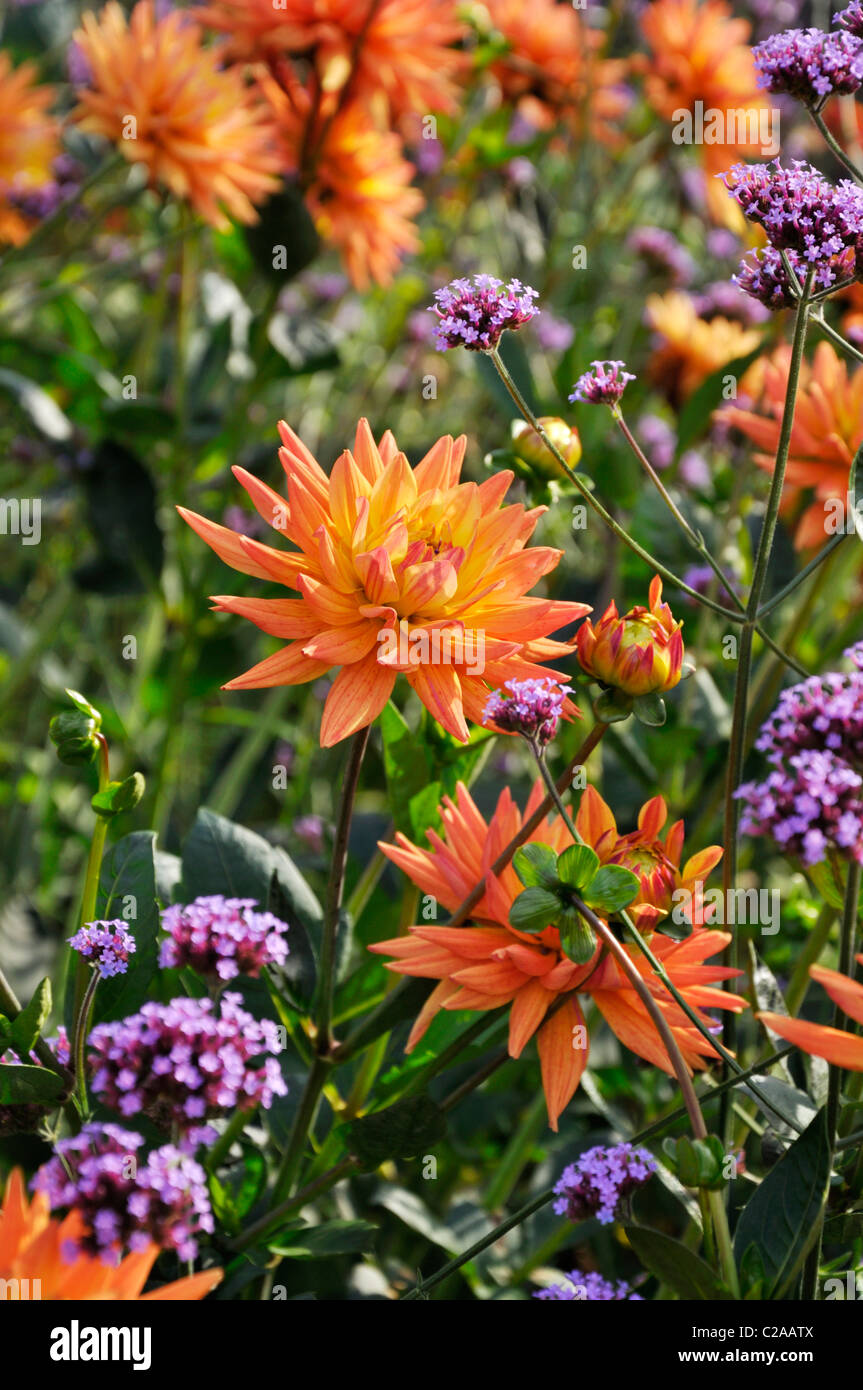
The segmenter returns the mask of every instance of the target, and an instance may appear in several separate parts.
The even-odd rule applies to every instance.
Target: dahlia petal
[[[205,542],[213,549],[223,562],[239,572],[263,579],[270,579],[272,575],[271,569],[264,566],[245,550],[241,543],[242,538],[238,534],[199,515],[183,507],[178,506],[177,510],[180,515]]]
[[[408,674],[407,679],[423,703],[436,720],[457,739],[464,743],[469,742],[469,732],[464,718],[461,692],[462,688],[458,674],[450,667],[439,666],[435,667],[425,666]]]
[[[754,1015],[771,1031],[810,1054],[824,1059],[836,1066],[855,1071],[863,1071],[863,1037],[826,1026],[767,1012]]]
[[[358,662],[376,647],[379,628],[373,623],[364,620],[354,624],[334,628],[320,632],[304,645],[303,649],[306,655],[333,665],[341,664],[346,665]]]
[[[320,622],[301,599],[269,600],[220,595],[210,597],[216,610],[235,614],[247,618],[268,635],[286,639],[310,637],[320,630]]]
[[[833,1001],[850,1018],[859,1023],[863,1023],[863,985],[837,971],[816,964],[810,967],[810,976],[822,986]]]
[[[514,1058],[519,1057],[528,1040],[533,1036],[545,1016],[552,1001],[552,996],[532,979],[517,992],[510,1008],[508,1047],[509,1055]]]
[[[350,665],[343,666],[328,694],[323,713],[320,741],[322,747],[329,747],[372,723],[381,712],[392,692],[396,675],[376,662],[377,653],[373,651],[361,660]]]
[[[537,1035],[537,1042],[543,1088],[545,1094],[550,1128],[558,1132],[558,1118],[573,1096],[587,1064],[589,1047],[576,1047],[575,1027],[584,1028],[584,1017],[577,1001],[573,996],[549,1019],[541,1027]]]
[[[603,835],[608,832],[617,838],[617,828],[614,816],[610,808],[593,786],[589,782],[582,794],[575,821],[576,827],[583,840],[590,846],[596,846]]]
[[[222,689],[244,689],[305,684],[326,674],[332,663],[313,660],[305,655],[302,649],[304,640],[299,639],[260,662],[241,675],[226,683]]]

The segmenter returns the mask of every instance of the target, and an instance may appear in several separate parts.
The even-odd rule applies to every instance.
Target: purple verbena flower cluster
[[[535,317],[540,312],[533,302],[539,293],[514,278],[505,286],[501,280],[486,274],[477,274],[472,279],[457,279],[434,293],[435,304],[429,307],[438,317],[435,345],[439,351],[461,346],[474,351],[489,351],[496,347],[504,331],[517,329]]]
[[[834,15],[834,22],[849,32],[859,37],[863,37],[863,0],[853,0],[846,9]]]
[[[169,934],[160,947],[160,967],[182,968],[189,966],[202,975],[229,981],[241,974],[257,978],[264,966],[271,964],[281,965],[287,957],[288,947],[283,938],[289,927],[272,913],[254,911],[258,904],[252,899],[227,898],[221,895],[199,897],[189,905],[174,904],[162,912],[162,927]]]
[[[142,1251],[154,1241],[161,1249],[174,1250],[182,1260],[194,1260],[198,1252],[197,1236],[215,1229],[204,1169],[190,1155],[170,1144],[152,1151],[140,1167],[137,1152],[145,1142],[139,1133],[125,1130],[115,1124],[86,1124],[78,1135],[55,1143],[55,1155],[36,1173],[33,1186],[47,1197],[51,1209],[77,1209],[87,1231],[63,1253],[73,1260],[80,1250],[99,1256],[105,1263],[117,1264],[125,1250]]]
[[[787,94],[818,110],[831,94],[850,94],[856,92],[863,82],[863,41],[848,29],[826,32],[817,28],[792,28],[770,36],[753,48],[753,57],[759,76],[758,85],[776,94]]]
[[[40,221],[54,215],[64,203],[73,199],[79,188],[83,177],[83,169],[79,162],[67,154],[61,154],[52,162],[52,179],[36,187],[10,187],[7,191],[9,203],[29,218]],[[77,215],[81,209],[71,209],[71,215]]]
[[[125,1116],[143,1112],[163,1129],[173,1124],[186,1131],[191,1125],[240,1108],[270,1107],[274,1096],[286,1094],[287,1089],[274,1055],[255,1066],[251,1060],[266,1052],[277,1055],[281,1048],[276,1025],[269,1020],[257,1021],[242,1007],[240,994],[225,993],[217,1008],[209,999],[179,998],[165,1004],[146,1002],[138,1013],[119,1021],[96,1025],[88,1039],[93,1090],[106,1105]]]
[[[734,794],[745,803],[742,824],[745,833],[770,836],[788,852],[797,855],[807,867],[823,861],[832,852],[863,864],[863,643],[845,652],[856,668],[852,673],[833,672],[810,678],[782,692],[777,707],[762,728],[756,746],[765,753],[772,770],[764,781],[745,783]]]
[[[103,979],[126,973],[129,957],[136,949],[135,941],[124,922],[119,920],[85,923],[74,936],[68,939],[70,946],[81,954]]]
[[[595,1272],[584,1273],[576,1269],[567,1273],[566,1277],[571,1281],[568,1285],[560,1284],[552,1285],[533,1294],[535,1298],[546,1300],[601,1301],[643,1301],[640,1295],[631,1292],[631,1287],[626,1281],[620,1280],[614,1283]]]
[[[493,721],[501,730],[519,734],[537,741],[542,747],[553,738],[570,688],[560,686],[549,678],[506,681],[503,689],[493,692],[486,703],[483,719]]]
[[[577,1223],[595,1215],[602,1224],[610,1224],[627,1203],[632,1193],[647,1182],[657,1167],[655,1159],[646,1149],[624,1142],[612,1147],[596,1146],[580,1155],[576,1162],[567,1166],[554,1188],[557,1198],[554,1204],[555,1213]]]
[[[771,247],[757,254],[755,266],[744,261],[737,284],[771,308],[794,302],[794,293],[777,253],[783,250],[801,282],[810,270],[814,272],[814,283],[818,289],[829,289],[839,281],[854,278],[863,264],[863,190],[847,178],[834,185],[805,161],[794,161],[786,168],[778,160],[768,164],[738,164],[721,176],[733,198],[749,220],[764,228]]]
[[[636,379],[634,374],[627,372],[623,361],[593,361],[589,370],[582,374],[574,384],[572,391],[568,398],[570,402],[579,402],[615,406],[620,400],[628,383]]]
[[[642,259],[650,268],[668,274],[675,285],[684,286],[690,284],[696,272],[696,262],[671,231],[655,226],[643,226],[634,230],[627,239],[627,248]]]

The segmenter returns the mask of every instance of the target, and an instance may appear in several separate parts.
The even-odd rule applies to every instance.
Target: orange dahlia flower
[[[721,316],[705,319],[699,316],[693,298],[684,291],[676,290],[663,295],[653,294],[646,299],[645,320],[658,338],[648,365],[651,378],[674,406],[679,406],[711,375],[721,367],[752,352],[759,346],[761,335],[757,329],[748,329],[738,322]]]
[[[588,1061],[589,1041],[579,996],[589,997],[625,1047],[672,1075],[674,1067],[638,994],[613,958],[605,956],[601,945],[587,965],[578,965],[563,954],[557,928],[549,927],[541,934],[524,934],[509,926],[509,911],[522,886],[511,864],[497,876],[489,872],[492,863],[524,822],[507,788],[501,793],[491,822],[487,824],[464,785],[458,784],[456,803],[446,797],[440,809],[445,834],[428,831],[429,850],[421,849],[399,833],[395,845],[381,843],[380,848],[423,891],[453,911],[483,875],[486,888],[472,915],[478,924],[453,928],[423,923],[411,927],[407,935],[370,945],[371,951],[395,957],[386,967],[396,973],[439,980],[416,1020],[406,1046],[411,1051],[440,1009],[486,1011],[510,1005],[509,1053],[517,1058],[530,1038],[536,1036],[550,1126],[557,1131],[558,1118],[576,1090]],[[651,950],[661,959],[672,981],[708,1026],[713,1023],[701,1008],[744,1009],[746,1001],[711,986],[740,972],[703,963],[731,941],[728,934],[698,928],[680,943],[658,932],[651,938]],[[703,1069],[714,1051],[653,974],[648,961],[635,946],[625,948],[662,1009],[689,1069]],[[529,838],[559,852],[573,841],[561,817],[556,816],[547,818]],[[543,798],[544,788],[537,782],[525,808],[524,819],[529,818]]]
[[[390,284],[403,256],[417,250],[420,244],[413,221],[425,203],[420,191],[410,185],[416,170],[404,157],[401,139],[395,132],[381,129],[369,110],[358,100],[339,108],[334,97],[318,104],[309,89],[289,80],[283,68],[286,87],[264,72],[259,77],[261,87],[276,117],[282,146],[284,171],[297,177],[320,237],[338,248],[354,286],[363,290],[371,283]]]
[[[116,1266],[106,1264],[96,1256],[79,1254],[71,1261],[64,1258],[64,1247],[79,1238],[84,1228],[79,1212],[73,1210],[64,1220],[52,1218],[46,1197],[41,1192],[28,1201],[22,1173],[16,1169],[10,1175],[0,1213],[0,1280],[17,1281],[16,1296],[22,1298],[21,1281],[27,1281],[23,1298],[40,1298],[45,1301],[139,1301],[156,1300],[189,1301],[203,1299],[223,1278],[222,1269],[215,1268],[176,1281],[145,1294],[140,1293],[160,1252],[155,1242],[145,1250],[128,1255]]]
[[[330,746],[371,723],[384,708],[400,671],[438,722],[462,742],[469,738],[466,717],[481,724],[489,690],[512,678],[549,677],[565,682],[564,674],[535,664],[572,651],[572,645],[549,639],[548,634],[590,612],[586,605],[527,596],[527,591],[558,564],[562,551],[526,545],[545,507],[501,506],[514,474],[499,472],[480,484],[458,482],[466,441],[443,437],[413,469],[388,431],[377,446],[366,419],[359,422],[353,451],[344,450],[328,477],[292,430],[282,422],[280,458],[287,478],[287,500],[240,467],[233,470],[263,518],[297,547],[293,552],[277,551],[180,508],[181,515],[231,568],[296,589],[301,598],[268,600],[221,596],[214,598],[215,609],[248,617],[266,633],[293,641],[223,688],[238,689],[297,684],[317,679],[336,665],[342,668],[326,698],[321,729],[321,746]]]
[[[153,182],[166,186],[176,197],[188,201],[205,220],[221,231],[231,227],[223,209],[242,223],[257,221],[255,206],[279,188],[280,160],[271,116],[237,69],[224,68],[221,50],[203,47],[203,32],[188,10],[176,9],[157,21],[152,0],[138,0],[128,21],[118,2],[111,0],[98,17],[88,12],[74,38],[91,70],[90,86],[78,90],[79,104],[74,114],[83,129],[115,141],[127,161],[144,163]]]
[[[652,931],[675,905],[685,906],[684,915],[687,921],[701,927],[712,913],[711,905],[705,907],[703,889],[708,876],[721,859],[723,851],[720,846],[712,846],[691,856],[680,868],[685,833],[684,822],[680,819],[671,825],[663,838],[661,833],[669,814],[663,796],[652,797],[639,811],[637,831],[621,836],[611,809],[595,789],[588,784],[582,795],[575,821],[581,838],[595,850],[602,864],[622,865],[636,874],[640,883],[639,893],[627,910],[640,929]]]
[[[200,11],[201,21],[229,35],[229,52],[235,58],[250,60],[309,55],[324,90],[337,93],[350,79],[352,94],[364,100],[383,94],[392,118],[429,112],[454,113],[457,109],[457,79],[467,68],[466,58],[453,47],[466,35],[455,0],[282,0],[276,7],[271,0],[214,0]]]
[[[863,1036],[827,1026],[768,1012],[763,1012],[756,1015],[770,1030],[808,1053],[826,1060],[833,1065],[853,1071],[863,1071]],[[812,965],[809,970],[810,977],[823,986],[829,996],[849,1018],[863,1025],[863,985],[837,971],[818,965]],[[863,965],[863,955],[856,955],[857,961]]]
[[[516,104],[526,119],[540,129],[546,129],[564,117],[573,116],[584,121],[586,134],[605,143],[614,143],[620,136],[615,127],[629,107],[629,97],[623,85],[629,66],[621,60],[601,60],[597,52],[604,42],[602,33],[586,26],[572,6],[549,0],[534,0],[529,5],[520,0],[484,0],[494,27],[507,41],[511,50],[490,66],[506,101]]]
[[[827,504],[838,501],[846,508],[848,482],[852,461],[863,438],[863,367],[855,367],[851,374],[830,343],[820,342],[810,363],[803,362],[780,513],[795,526],[794,543],[800,551],[817,547],[827,539],[833,511]],[[721,410],[719,418],[736,427],[759,447],[754,461],[767,472],[773,472],[781,426],[791,352],[789,345],[782,345],[765,361],[763,371],[763,398],[758,406],[729,405]]]
[[[18,246],[27,240],[32,222],[8,201],[9,195],[31,191],[51,181],[53,161],[59,153],[59,122],[47,113],[55,100],[55,88],[37,84],[37,73],[34,64],[25,63],[14,69],[7,53],[0,51],[0,241]]]
[[[675,621],[669,605],[662,602],[662,579],[657,575],[652,579],[649,591],[649,607],[638,605],[621,617],[613,599],[594,629],[589,619],[579,627],[576,638],[577,655],[582,668],[597,681],[633,696],[668,691],[678,684],[682,676],[684,651],[681,629],[682,621]]]
[[[705,194],[711,218],[742,233],[745,223],[739,208],[728,198],[717,176],[739,158],[763,158],[763,144],[748,138],[768,106],[766,95],[757,85],[757,74],[749,43],[751,28],[749,21],[732,17],[731,5],[722,0],[654,0],[642,10],[641,29],[651,53],[645,66],[644,89],[649,103],[664,121],[675,121],[682,110],[696,111],[696,102],[703,103],[702,112],[734,113],[734,128],[726,121],[724,143],[698,143],[693,146],[703,163],[706,180]]]

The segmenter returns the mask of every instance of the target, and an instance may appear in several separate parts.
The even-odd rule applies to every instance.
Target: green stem
[[[831,556],[834,551],[849,537],[843,532],[831,538],[811,561],[790,581],[759,609],[759,617],[763,618],[767,616],[776,608]]]
[[[89,1030],[89,1019],[100,977],[97,969],[91,966],[89,979],[76,1020],[72,1053],[74,1060],[76,1097],[82,1119],[86,1121],[89,1116],[89,1105],[87,1087],[85,1059],[85,1045]]]
[[[863,184],[863,173],[848,155],[829,129],[820,112],[808,107],[809,113],[815,125],[833,154],[852,176],[858,184]]]
[[[743,622],[743,614],[725,607],[688,586],[677,576],[662,565],[627,532],[606,509],[583,480],[571,467],[549,437],[520,392],[499,354],[497,348],[489,350],[488,354],[504,385],[524,419],[529,423],[563,469],[585,501],[619,540],[643,560],[665,580],[704,606],[712,609],[735,623]]]
[[[708,1201],[719,1260],[719,1266],[726,1284],[734,1299],[740,1300],[740,1291],[735,1260],[726,1211],[721,1192],[717,1190],[709,1190]]]
[[[744,611],[744,606],[732,583],[706,545],[703,538],[689,523],[671,496],[639,444],[626,422],[619,405],[614,405],[612,409],[612,414],[621,432],[644,470],[652,482],[689,542],[699,556],[708,564],[740,612]]]
[[[234,1113],[226,1128],[208,1151],[205,1160],[205,1166],[208,1172],[214,1173],[228,1153],[233,1143],[242,1133],[246,1125],[252,1118],[254,1110],[238,1108]]]
[[[317,1029],[317,1045],[320,1053],[327,1054],[332,1050],[332,1017],[335,983],[335,960],[337,933],[342,902],[351,822],[360,772],[370,733],[368,725],[353,736],[344,778],[339,815],[336,826],[331,866],[328,883],[321,945],[319,975],[320,987],[316,1019]]]
[[[754,632],[773,546],[789,453],[806,338],[814,273],[810,270],[797,305],[786,395],[770,491],[756,554],[744,625],[741,634],[728,755],[723,828],[724,851],[723,868],[723,901],[728,901],[730,892],[737,880],[737,843],[740,809],[735,793],[742,780]],[[736,1023],[733,1013],[729,1012],[724,1024],[724,1041],[727,1049],[733,1050],[736,1038]],[[744,968],[739,933],[732,944],[733,962],[736,968]],[[727,1108],[723,1127],[726,1131],[732,1118]]]
[[[313,1060],[291,1131],[289,1140],[276,1175],[273,1191],[275,1200],[283,1202],[290,1198],[301,1164],[308,1135],[313,1125],[321,1095],[331,1070],[331,1059],[316,1055]]]
[[[84,926],[92,922],[96,915],[101,866],[108,829],[108,818],[97,815],[88,857],[79,926]],[[80,1017],[82,1003],[89,986],[90,968],[85,958],[79,955],[77,959],[75,981],[74,1012],[76,1018]],[[108,743],[100,732],[97,737],[100,746],[98,792],[106,790],[110,780]]]

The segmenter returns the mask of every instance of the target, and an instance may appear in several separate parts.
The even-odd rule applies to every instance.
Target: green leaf
[[[844,907],[845,887],[844,871],[838,858],[832,858],[806,868],[806,872],[817,890],[827,904],[840,910]]]
[[[561,947],[567,957],[579,964],[586,964],[592,957],[596,949],[596,938],[590,926],[579,912],[573,908],[566,908],[561,913],[557,924],[559,928]]]
[[[40,983],[26,1007],[18,1014],[12,1023],[9,1032],[10,1044],[22,1059],[28,1057],[50,1014],[52,1006],[52,993],[50,979],[46,977]]]
[[[156,898],[155,835],[153,831],[135,831],[119,839],[108,852],[102,862],[97,900],[97,918],[101,920],[120,919],[125,921],[136,943],[136,951],[130,958],[127,972],[100,982],[95,1001],[95,1016],[98,1021],[114,1020],[135,1012],[151,993],[151,986],[158,970],[158,938],[160,919]]]
[[[605,913],[614,913],[624,908],[636,898],[640,888],[639,878],[630,870],[621,865],[606,865],[599,869],[584,894],[585,902],[593,908]]]
[[[51,1103],[56,1101],[63,1095],[64,1083],[57,1074],[42,1066],[10,1064],[0,1064],[0,1104]]]
[[[145,786],[143,775],[137,772],[121,782],[112,780],[104,790],[95,794],[91,799],[91,806],[97,814],[109,819],[127,810],[134,808],[143,797]]]
[[[663,1284],[672,1290],[683,1300],[714,1301],[728,1301],[733,1296],[721,1286],[715,1273],[707,1263],[680,1242],[656,1230],[634,1225],[624,1227],[627,1239],[641,1263]]]
[[[446,1132],[446,1121],[444,1113],[426,1093],[402,1099],[384,1110],[372,1113],[339,1127],[351,1155],[358,1159],[364,1170],[372,1171],[388,1159],[407,1158],[426,1153],[443,1138]]]
[[[517,930],[525,932],[540,932],[550,925],[555,924],[562,910],[562,904],[557,896],[546,889],[538,887],[528,887],[516,897],[511,906],[509,914],[509,924]]]
[[[65,693],[78,711],[88,719],[92,719],[98,729],[101,725],[101,721],[102,717],[99,711],[82,695],[78,692],[70,688],[66,688]]]
[[[637,696],[633,700],[632,711],[637,719],[642,723],[652,727],[660,727],[665,724],[667,716],[666,706],[664,701],[657,691]]]
[[[301,1227],[294,1233],[288,1232],[288,1240],[282,1234],[278,1245],[269,1245],[270,1251],[285,1258],[304,1259],[323,1258],[369,1251],[372,1247],[372,1241],[379,1228],[373,1223],[361,1220],[334,1220],[317,1225]]]
[[[545,844],[532,842],[517,849],[513,857],[513,866],[521,883],[528,887],[552,888],[558,879],[558,859],[553,849]]]
[[[618,722],[628,719],[632,713],[633,698],[615,689],[607,689],[600,694],[595,701],[593,706],[596,719],[603,723],[611,723]]]
[[[410,729],[402,715],[390,701],[382,712],[379,721],[382,735],[384,768],[387,782],[388,800],[396,829],[410,835],[413,829],[410,808],[411,798],[422,793],[433,778],[433,770],[427,747]]]
[[[0,390],[10,394],[38,432],[54,444],[67,443],[73,436],[73,425],[50,395],[34,382],[17,372],[7,368],[0,368]]]
[[[592,848],[586,845],[574,844],[566,849],[557,859],[557,875],[563,882],[579,891],[591,882],[600,864],[599,857]]]
[[[285,285],[316,258],[320,248],[320,240],[300,189],[295,184],[286,183],[283,189],[268,200],[259,210],[259,218],[255,223],[243,229],[243,234],[254,259],[256,268],[276,284]]]
[[[780,1299],[788,1288],[816,1237],[819,1219],[826,1197],[831,1171],[831,1149],[827,1129],[826,1110],[822,1110],[759,1184],[740,1216],[734,1238],[734,1248],[738,1267],[752,1244],[759,1250],[765,1271],[766,1299]]]

